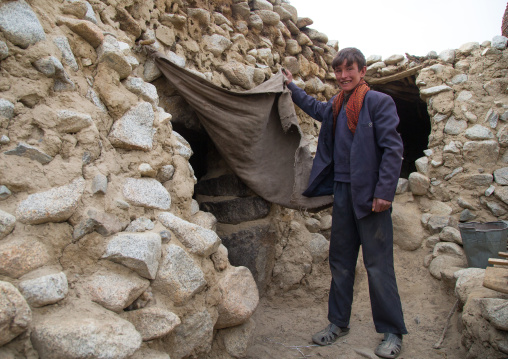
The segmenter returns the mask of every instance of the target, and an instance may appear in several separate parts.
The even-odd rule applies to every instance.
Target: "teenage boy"
[[[311,338],[319,345],[328,345],[349,332],[355,270],[360,244],[362,249],[365,266],[367,271],[372,311],[376,331],[385,335],[374,353],[383,358],[396,358],[401,352],[403,334],[407,334],[395,277],[393,258],[393,229],[391,217],[391,209],[401,168],[403,147],[401,138],[396,129],[399,121],[394,101],[388,95],[371,90],[363,79],[366,73],[366,60],[361,51],[355,48],[344,48],[338,52],[332,63],[336,79],[341,92],[326,103],[318,101],[294,84],[292,74],[286,70],[286,84],[292,92],[292,101],[310,116],[322,123],[318,139],[318,145],[307,189],[303,194],[310,197],[334,194],[329,255],[329,263],[332,276],[328,307],[328,319],[330,324]]]

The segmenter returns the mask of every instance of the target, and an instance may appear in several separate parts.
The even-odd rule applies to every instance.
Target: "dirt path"
[[[248,352],[248,359],[339,358],[377,358],[372,352],[382,338],[382,334],[376,333],[372,320],[366,272],[360,258],[357,272],[350,334],[338,340],[334,345],[323,347],[312,345],[311,335],[327,326],[327,298],[330,278],[327,261],[315,266],[306,286],[280,295],[267,295],[262,299],[256,312],[253,317],[256,323],[256,330],[253,342]],[[413,252],[406,252],[395,248],[395,262],[397,279],[407,327],[409,334],[404,337],[404,344],[400,359],[462,359],[466,357],[466,351],[461,346],[458,313],[454,314],[444,342],[439,350],[432,348],[441,336],[447,316],[456,301],[452,291],[444,288],[444,284],[433,278],[423,264],[423,259],[427,252],[423,249]]]

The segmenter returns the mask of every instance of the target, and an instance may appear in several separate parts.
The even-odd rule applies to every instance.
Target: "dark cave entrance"
[[[415,161],[419,158],[424,156],[424,152],[428,147],[428,139],[431,132],[431,125],[426,103],[420,97],[419,90],[415,83],[415,74],[404,78],[390,81],[390,77],[370,80],[368,82],[371,89],[390,95],[395,102],[400,120],[398,131],[401,135],[404,145],[403,162],[400,177],[407,179],[410,173],[416,172]]]
[[[194,171],[195,176],[198,181],[207,174],[209,165],[208,164],[208,154],[214,151],[214,146],[205,130],[204,129],[196,130],[187,128],[180,124],[176,123],[172,125],[174,130],[175,131],[184,137],[190,145],[194,155],[190,157],[189,161]]]

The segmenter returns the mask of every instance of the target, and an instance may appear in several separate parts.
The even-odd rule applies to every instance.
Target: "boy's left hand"
[[[375,212],[381,212],[389,209],[391,205],[391,202],[378,198],[374,198],[372,205],[372,211]]]

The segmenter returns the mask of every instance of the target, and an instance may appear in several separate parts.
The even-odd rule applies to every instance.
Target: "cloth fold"
[[[306,197],[302,195],[307,186],[313,159],[308,144],[300,128],[291,97],[291,93],[284,84],[284,76],[280,70],[268,80],[253,89],[245,91],[229,91],[213,84],[195,74],[180,67],[173,63],[159,51],[151,54],[157,66],[168,81],[189,104],[195,111],[200,121],[223,158],[237,176],[258,195],[268,201],[288,208],[306,210],[317,210],[331,206],[333,200],[331,196],[313,197]]]

